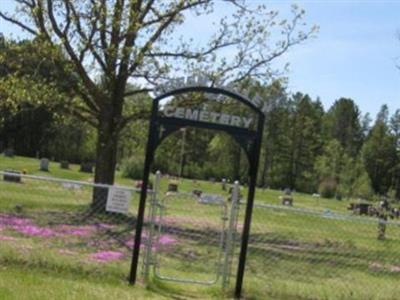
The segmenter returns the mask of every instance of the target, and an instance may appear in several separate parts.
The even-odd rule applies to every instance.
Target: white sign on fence
[[[110,187],[109,189],[106,207],[106,211],[126,214],[128,213],[129,205],[130,200],[132,196],[131,192],[128,190],[118,188],[114,187]]]

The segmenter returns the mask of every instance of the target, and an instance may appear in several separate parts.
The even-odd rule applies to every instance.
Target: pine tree
[[[397,163],[396,143],[396,139],[394,135],[390,133],[389,127],[387,123],[387,107],[383,106],[377,117],[376,121],[362,149],[362,153],[366,169],[371,179],[373,188],[376,193],[382,194],[386,194],[392,185],[393,175],[394,170],[393,168]]]

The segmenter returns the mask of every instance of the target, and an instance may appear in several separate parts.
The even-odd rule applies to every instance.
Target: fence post
[[[234,249],[234,234],[236,230],[236,226],[237,222],[236,222],[238,206],[240,198],[240,189],[239,182],[235,181],[233,189],[231,198],[232,202],[230,214],[229,221],[225,251],[224,263],[222,271],[223,273],[222,282],[222,286],[224,290],[227,288],[229,281],[230,277],[232,253]]]
[[[150,203],[149,214],[149,231],[146,246],[146,252],[144,260],[144,278],[147,284],[149,280],[150,266],[152,263],[152,246],[154,230],[155,222],[155,216],[156,206],[158,201],[158,197],[160,185],[161,176],[161,172],[157,170],[156,174],[154,187]]]

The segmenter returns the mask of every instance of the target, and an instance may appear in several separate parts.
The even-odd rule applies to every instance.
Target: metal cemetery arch
[[[240,94],[217,87],[194,86],[179,88],[168,92],[156,97],[153,101],[144,169],[144,173],[139,205],[137,222],[130,276],[129,280],[131,284],[135,284],[138,264],[145,207],[150,170],[150,167],[153,161],[155,151],[164,138],[183,127],[187,126],[201,128],[219,130],[227,133],[234,138],[245,151],[249,162],[249,178],[250,176],[248,195],[242,237],[238,268],[236,282],[235,295],[238,299],[241,294],[249,236],[256,182],[264,120],[264,113],[248,99]],[[250,108],[258,115],[256,130],[229,125],[212,123],[201,121],[162,116],[158,114],[160,101],[168,97],[191,92],[203,92],[211,94],[221,94],[238,101]]]

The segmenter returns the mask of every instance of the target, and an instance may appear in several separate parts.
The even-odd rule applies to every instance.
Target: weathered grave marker
[[[91,162],[82,162],[80,168],[80,172],[89,173],[93,173],[93,163]]]
[[[60,164],[60,168],[63,169],[69,169],[69,162],[67,161],[61,161]]]
[[[199,198],[198,202],[204,204],[220,204],[224,202],[224,198],[222,196],[213,194],[202,194]]]
[[[287,189],[284,190],[284,195],[281,197],[282,201],[282,205],[289,206],[293,206],[293,199],[291,190],[287,188]]]
[[[14,150],[11,148],[6,148],[4,151],[4,156],[7,157],[13,157],[14,155]]]
[[[49,160],[46,158],[42,158],[40,161],[40,170],[43,171],[48,172],[49,170]]]
[[[202,191],[197,189],[196,189],[192,191],[193,194],[198,197],[201,197],[202,193]]]
[[[13,170],[5,170],[5,172],[3,176],[3,180],[5,181],[12,182],[20,183],[21,181],[21,175],[20,177],[21,172]]]
[[[178,184],[175,182],[170,182],[168,185],[168,192],[178,192]]]

